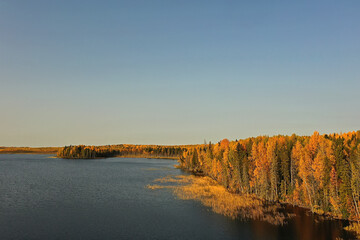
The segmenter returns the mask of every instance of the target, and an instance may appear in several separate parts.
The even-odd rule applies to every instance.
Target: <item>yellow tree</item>
[[[276,154],[276,147],[277,143],[276,138],[273,137],[268,140],[266,147],[266,154],[267,160],[266,164],[270,165],[269,166],[270,172],[269,171],[270,176],[271,190],[271,200],[277,200],[278,198],[278,187],[280,180],[279,178],[280,166],[277,155]]]
[[[254,176],[258,190],[259,197],[260,196],[264,198],[268,198],[269,182],[270,163],[267,158],[266,146],[264,141],[261,141],[257,146],[256,151],[255,149],[254,164],[255,162]]]

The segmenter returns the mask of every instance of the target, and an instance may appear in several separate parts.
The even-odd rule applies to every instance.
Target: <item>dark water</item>
[[[0,239],[334,239],[340,237],[346,240],[353,237],[342,230],[344,222],[338,221],[320,221],[300,208],[289,208],[288,211],[296,211],[298,215],[285,226],[274,226],[264,222],[256,221],[244,222],[230,219],[212,212],[197,202],[180,200],[173,196],[170,189],[151,190],[146,188],[146,184],[151,184],[154,179],[172,174],[185,174],[172,166],[177,163],[172,160],[142,159],[125,159],[117,158],[93,160],[67,160],[48,158],[50,155],[20,155],[5,154],[0,156]]]

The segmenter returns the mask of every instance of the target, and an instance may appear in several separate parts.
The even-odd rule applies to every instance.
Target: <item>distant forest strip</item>
[[[274,202],[278,201],[306,207],[319,214],[327,214],[337,218],[360,220],[359,208],[360,202],[360,131],[341,134],[328,134],[320,135],[317,131],[311,136],[262,136],[236,141],[223,140],[216,144],[208,144],[198,145],[194,148],[185,150],[180,158],[180,167],[195,173],[201,173],[210,177],[220,183],[231,192],[246,194],[254,194],[260,198]]]
[[[14,154],[21,153],[40,154],[56,154],[59,150],[61,148],[57,147],[40,147],[36,148],[32,147],[0,147],[0,154]]]
[[[75,146],[66,146],[60,149],[57,153],[57,157],[61,158],[72,159],[92,159],[96,158],[119,157],[127,157],[150,158],[166,158],[177,159],[181,156],[183,151],[186,151],[195,147],[195,145],[173,146],[147,145],[140,145],[122,144],[120,145],[92,146],[79,145]]]

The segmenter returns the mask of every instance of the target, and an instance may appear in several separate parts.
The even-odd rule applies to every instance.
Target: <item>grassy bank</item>
[[[206,176],[182,175],[177,176],[169,176],[155,180],[153,184],[147,186],[148,188],[153,190],[167,188],[172,189],[175,195],[181,199],[186,200],[192,200],[199,201],[204,205],[210,208],[215,212],[229,217],[233,219],[237,218],[244,219],[252,219],[265,221],[277,225],[283,225],[290,216],[290,215],[282,213],[279,209],[281,208],[280,204],[275,203],[269,204],[252,194],[243,194],[243,195],[231,193],[225,188],[212,179]]]

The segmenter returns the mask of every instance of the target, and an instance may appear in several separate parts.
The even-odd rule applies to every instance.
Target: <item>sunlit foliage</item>
[[[285,202],[309,208],[313,211],[319,213],[329,214],[335,217],[356,220],[360,220],[360,131],[341,134],[320,135],[317,131],[311,136],[275,136],[271,137],[263,136],[236,141],[223,140],[216,144],[203,144],[184,151],[179,159],[180,167],[198,173],[202,173],[206,175],[220,183],[232,193],[254,194],[258,197],[265,200]]]

